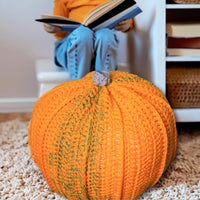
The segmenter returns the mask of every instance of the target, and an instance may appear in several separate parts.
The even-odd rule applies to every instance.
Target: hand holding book
[[[126,20],[120,21],[117,26],[116,25],[114,29],[118,31],[125,32],[129,30],[130,26],[130,21],[132,20],[128,19]]]
[[[45,23],[44,24],[44,28],[46,32],[54,34],[61,31],[61,27],[57,26],[53,26],[49,24]]]
[[[125,32],[129,30],[130,26],[130,20],[128,19],[126,20],[120,21],[119,23],[115,28],[115,30]],[[45,23],[44,24],[44,28],[46,32],[54,34],[61,31],[61,27],[57,26],[53,26],[49,24]]]
[[[49,15],[43,15],[42,14],[41,19],[36,19],[36,21],[47,23],[54,26],[59,26],[61,27],[61,31],[66,32],[71,32],[82,24],[82,25],[87,26],[91,29],[95,31],[102,28],[107,28],[112,29],[116,27],[121,29],[125,31],[126,27],[128,29],[126,26],[127,21],[123,21],[125,20],[129,20],[133,18],[137,15],[143,11],[139,8],[134,0],[111,0],[97,7],[90,12],[88,14],[83,22],[83,23],[76,21],[72,19],[59,16]]]

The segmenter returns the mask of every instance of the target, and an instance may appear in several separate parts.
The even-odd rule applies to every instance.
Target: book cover
[[[88,26],[91,29],[95,31],[96,30],[103,28],[108,28],[112,29],[117,25],[119,21],[133,18],[137,15],[143,11],[140,8],[134,0],[111,0],[97,7],[90,12],[89,12],[84,21],[82,25]],[[36,21],[46,23],[48,23],[55,26],[60,26],[62,31],[66,32],[70,32],[77,28],[77,27],[81,25],[81,23],[77,21],[67,18],[59,16],[49,15],[43,14],[40,19],[36,19]]]
[[[200,35],[199,33],[199,37],[187,37],[189,38],[185,37],[168,37],[167,40],[167,47],[170,48],[185,48],[200,49]]]
[[[167,48],[167,56],[189,56],[193,57],[193,56],[197,57],[196,56],[200,57],[200,49],[196,49],[182,48]]]
[[[167,23],[166,25],[166,29],[168,36],[177,37],[200,37],[200,22],[170,22],[172,23]]]

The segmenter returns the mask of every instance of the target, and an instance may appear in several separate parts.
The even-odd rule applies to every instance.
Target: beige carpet
[[[45,199],[49,200],[53,199],[60,200],[64,200],[64,198],[53,192],[51,190],[46,183],[42,175],[31,159],[29,152],[28,143],[27,128],[29,123],[29,119],[25,114],[25,117],[14,116],[14,118],[8,117],[4,122],[0,122],[0,200],[41,200]],[[138,200],[200,200],[200,124],[184,125],[178,126],[179,130],[179,145],[176,158],[157,184],[151,189],[145,192]]]

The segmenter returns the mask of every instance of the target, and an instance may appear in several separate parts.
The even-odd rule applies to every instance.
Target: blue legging
[[[83,77],[92,70],[101,70],[108,71],[117,70],[117,57],[118,41],[114,31],[109,29],[101,29],[95,32],[88,28],[83,26],[76,29],[67,36],[61,40],[55,43],[55,62],[57,65],[67,69],[69,71],[70,79],[73,80],[78,79]],[[95,61],[93,67],[92,61]],[[91,68],[94,67],[94,69]]]

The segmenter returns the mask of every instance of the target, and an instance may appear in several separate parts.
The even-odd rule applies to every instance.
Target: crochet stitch
[[[67,82],[59,85],[42,96],[36,103],[33,110],[32,117],[29,128],[29,145],[33,159],[41,171],[52,190],[64,196],[70,200],[75,200],[79,199],[86,200],[131,200],[136,198],[141,195],[144,191],[156,184],[159,179],[174,158],[177,146],[177,135],[175,119],[173,112],[167,100],[160,90],[151,83],[135,75],[124,72],[116,71],[110,71],[110,84],[102,86],[94,83],[92,79],[94,72],[91,72],[81,79]]]

